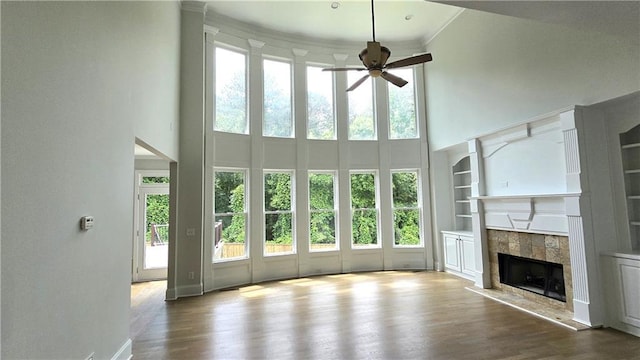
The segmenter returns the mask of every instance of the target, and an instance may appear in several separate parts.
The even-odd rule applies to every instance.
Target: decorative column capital
[[[198,1],[182,1],[181,4],[181,9],[184,11],[194,12],[198,13],[205,14],[207,10],[207,4],[206,2]]]
[[[265,42],[260,41],[253,39],[247,39],[247,40],[249,44],[252,48],[253,49],[258,50],[256,49],[261,49],[265,44]]]

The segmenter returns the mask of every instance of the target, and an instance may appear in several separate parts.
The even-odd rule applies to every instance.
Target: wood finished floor
[[[377,272],[326,276],[272,282],[167,302],[163,301],[166,282],[133,284],[131,326],[134,360],[150,359],[511,359],[640,359],[640,338],[610,329],[601,329],[576,332],[517,310],[464,289],[470,282],[440,272]]]

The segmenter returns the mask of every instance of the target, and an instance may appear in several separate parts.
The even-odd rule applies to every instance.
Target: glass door
[[[138,203],[139,211],[138,224],[137,229],[136,254],[134,263],[133,274],[134,281],[140,281],[165,279],[167,275],[168,253],[169,207],[169,188],[168,184],[155,184],[152,186],[140,186],[139,191],[139,199]]]

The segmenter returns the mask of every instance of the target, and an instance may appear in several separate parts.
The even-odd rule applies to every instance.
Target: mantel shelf
[[[459,203],[470,203],[470,200],[457,200],[454,202]]]
[[[490,195],[484,196],[472,197],[469,199],[490,200],[513,199],[517,199],[540,198],[558,198],[573,197],[577,197],[581,195],[581,193],[560,193],[556,194],[525,194],[503,195]]]
[[[630,224],[634,226],[640,226],[640,221],[631,221]]]
[[[457,214],[454,216],[462,218],[471,218],[472,216],[473,215],[463,214]]]
[[[470,189],[471,187],[471,185],[462,185],[458,186],[454,186],[455,189]]]
[[[628,196],[628,199],[631,200],[640,200],[640,195],[631,195],[633,196]]]
[[[630,170],[625,170],[625,174],[640,174],[640,169],[628,169]]]

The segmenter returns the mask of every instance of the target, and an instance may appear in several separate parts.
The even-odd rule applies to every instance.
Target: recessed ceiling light
[[[405,20],[409,21],[410,20],[414,17],[413,16],[412,14],[409,14],[405,16]]]
[[[337,9],[340,5],[340,3],[338,2],[332,2],[331,4],[331,8],[333,9]]]

